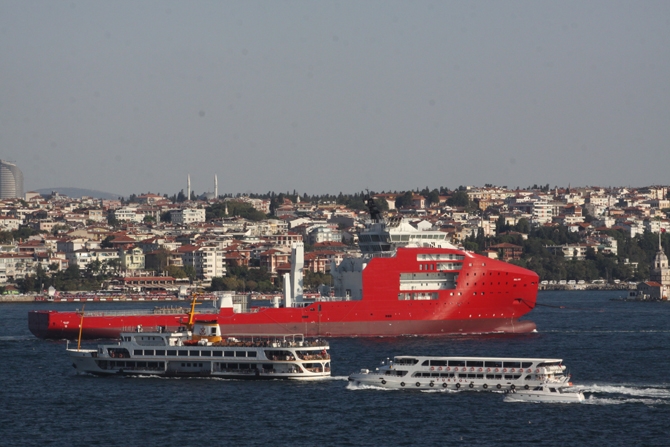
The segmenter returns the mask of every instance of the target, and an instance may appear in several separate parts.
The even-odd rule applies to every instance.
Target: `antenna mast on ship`
[[[374,201],[374,198],[371,197],[368,190],[366,201],[366,205],[368,209],[370,216],[372,222],[380,222],[384,219],[381,212]]]

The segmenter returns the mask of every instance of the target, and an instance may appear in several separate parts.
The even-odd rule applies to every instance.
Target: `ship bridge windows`
[[[386,370],[385,373],[385,375],[392,376],[402,377],[406,375],[408,372],[409,371],[395,370]]]
[[[393,361],[395,365],[413,365],[417,364],[419,360],[415,358],[399,357],[395,357]]]

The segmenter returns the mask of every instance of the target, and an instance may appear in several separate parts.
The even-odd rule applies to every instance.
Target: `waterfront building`
[[[17,198],[23,198],[23,175],[20,169],[13,163],[2,160],[0,160],[0,199]]]
[[[646,282],[642,283],[638,286],[638,291],[652,299],[661,300],[667,300],[670,290],[670,267],[668,262],[668,258],[663,249],[661,242],[661,234],[665,231],[661,231],[659,234],[659,247],[653,262],[653,267],[650,274],[650,280]]]

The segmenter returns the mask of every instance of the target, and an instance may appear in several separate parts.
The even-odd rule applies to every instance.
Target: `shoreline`
[[[30,302],[59,304],[61,303],[86,302],[105,303],[132,302],[189,302],[191,298],[187,297],[178,297],[174,295],[162,295],[158,296],[142,295],[119,295],[109,296],[87,295],[77,295],[63,296],[53,299],[49,299],[43,295],[2,295],[0,298],[0,304],[5,303],[26,303]],[[537,292],[548,291],[619,291],[636,290],[636,285],[630,285],[626,284],[593,284],[571,285],[540,285]],[[208,301],[216,299],[215,295],[203,295],[197,299]],[[253,298],[255,299],[263,299],[263,296]],[[269,298],[277,296],[272,294]]]

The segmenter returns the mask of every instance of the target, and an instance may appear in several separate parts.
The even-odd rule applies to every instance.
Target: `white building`
[[[180,225],[188,225],[199,222],[205,222],[205,209],[194,209],[186,208],[188,209],[175,210],[171,211],[170,216],[172,223]]]

